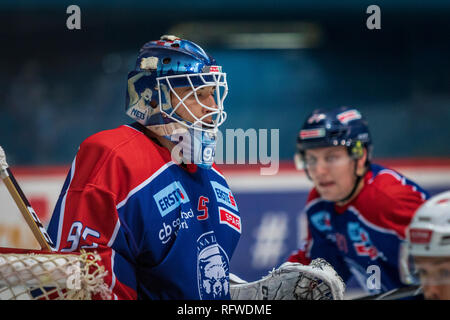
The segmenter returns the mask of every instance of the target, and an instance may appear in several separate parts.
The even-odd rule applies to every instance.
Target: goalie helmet
[[[446,191],[434,196],[428,200],[418,208],[407,231],[407,238],[409,245],[409,253],[414,256],[445,257],[450,257],[450,191]]]
[[[306,150],[316,148],[336,146],[346,146],[351,158],[358,159],[363,156],[363,148],[366,148],[368,155],[368,166],[372,144],[371,137],[366,120],[365,120],[357,109],[348,107],[342,107],[331,111],[315,110],[308,116],[301,129],[297,137],[297,147],[295,157],[295,162],[298,169],[303,168],[303,157]]]
[[[215,149],[218,128],[226,119],[223,103],[228,91],[226,76],[222,71],[222,67],[217,65],[216,60],[208,54],[198,45],[190,41],[167,35],[158,40],[147,42],[140,50],[136,63],[135,69],[128,74],[128,84],[126,98],[126,114],[153,132],[175,143],[183,143],[183,157],[200,166],[208,168],[212,165]],[[197,92],[204,87],[214,87],[215,106],[209,106],[202,103],[197,96]],[[194,114],[185,103],[186,99],[193,96],[199,105],[209,111],[203,116],[199,117]],[[184,107],[195,121],[191,122],[179,116],[177,110]],[[179,97],[175,91],[176,87],[190,87],[191,91],[183,97]],[[171,99],[172,94],[179,102],[173,106]],[[211,117],[212,122],[206,120]]]

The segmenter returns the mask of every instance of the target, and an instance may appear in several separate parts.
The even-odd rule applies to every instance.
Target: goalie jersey
[[[310,192],[304,212],[307,219],[307,228],[302,247],[288,258],[289,261],[307,264],[314,258],[323,258],[332,265],[345,282],[353,275],[362,287],[369,293],[378,293],[405,286],[409,280],[406,268],[402,268],[401,264],[407,261],[407,254],[405,242],[405,236],[406,230],[417,208],[428,198],[428,194],[416,184],[395,171],[378,165],[372,164],[364,178],[364,187],[354,199],[344,206],[339,206],[332,202],[323,200],[315,188]],[[376,276],[380,279],[375,279],[372,275]]]
[[[172,162],[169,151],[146,136],[141,125],[136,123],[96,133],[81,144],[64,184],[49,225],[48,231],[58,250],[62,252],[78,251],[82,249],[98,251],[108,273],[105,280],[112,291],[114,299],[229,299],[229,262],[241,234],[241,222],[236,202],[223,176],[214,165],[210,170],[200,168],[193,164],[180,166]]]

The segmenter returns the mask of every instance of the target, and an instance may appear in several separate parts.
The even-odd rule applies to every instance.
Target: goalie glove
[[[308,265],[303,265],[299,263],[285,262],[277,269],[272,270],[268,275],[257,281],[248,283],[239,278],[234,275],[230,276],[230,291],[232,300],[343,300],[344,297],[345,285],[343,281],[330,264],[323,259],[319,258],[314,260]]]

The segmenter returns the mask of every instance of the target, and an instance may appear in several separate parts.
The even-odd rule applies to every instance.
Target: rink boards
[[[233,192],[242,218],[242,232],[241,239],[231,260],[230,267],[232,272],[247,280],[256,280],[283,262],[298,246],[304,233],[304,216],[300,214],[305,203],[311,184],[303,172],[295,170],[291,164],[281,164],[277,175],[262,175],[259,166],[233,166],[219,167],[226,177]],[[44,224],[48,223],[69,167],[58,167],[12,168],[17,180]],[[381,164],[390,166],[421,185],[432,195],[450,189],[450,161],[445,159],[422,161],[389,161]],[[0,247],[37,248],[37,244],[4,185],[0,183]],[[349,290],[354,289],[356,284],[350,283]]]

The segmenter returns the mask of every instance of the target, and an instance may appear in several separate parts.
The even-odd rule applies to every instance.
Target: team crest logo
[[[321,211],[312,215],[310,219],[311,219],[312,224],[320,231],[327,231],[332,230],[331,220],[330,213],[326,211]]]
[[[362,256],[366,256],[373,260],[379,257],[384,260],[386,259],[383,253],[376,248],[373,244],[370,239],[369,234],[365,229],[360,226],[358,222],[350,222],[348,225],[348,232],[349,238],[353,241],[353,245],[357,255]]]
[[[224,299],[229,299],[229,280],[228,276],[229,268],[229,260],[225,252],[216,241],[216,238],[212,231],[202,235],[197,241],[198,256],[197,257],[197,273],[199,293],[201,300]]]

